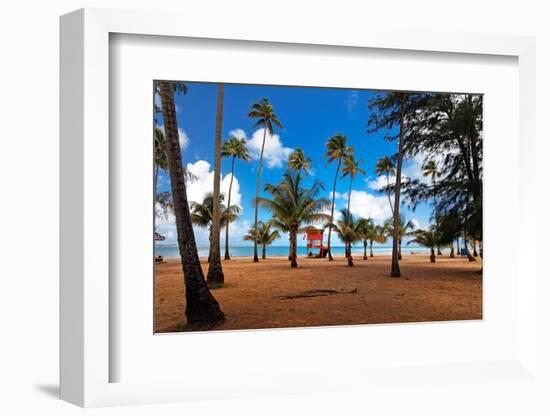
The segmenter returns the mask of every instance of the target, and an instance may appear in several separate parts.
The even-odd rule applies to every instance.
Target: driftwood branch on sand
[[[343,294],[352,294],[357,293],[357,288],[350,290],[344,290],[322,289],[317,289],[300,292],[292,294],[282,295],[276,297],[280,299],[290,299],[305,298],[323,296],[327,296]]]

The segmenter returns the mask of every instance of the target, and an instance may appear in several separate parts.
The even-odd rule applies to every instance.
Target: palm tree
[[[378,160],[375,166],[375,171],[376,175],[380,176],[384,175],[386,178],[386,192],[388,199],[391,211],[393,217],[393,204],[391,198],[390,184],[389,177],[395,175],[395,166],[393,162],[390,157],[384,156]]]
[[[329,164],[337,160],[337,167],[334,178],[332,193],[331,210],[327,246],[329,262],[333,260],[331,249],[331,237],[332,225],[334,221],[334,217],[335,199],[337,179],[339,177],[342,160],[347,156],[350,150],[346,145],[347,137],[341,134],[336,134],[330,138],[326,144],[326,149],[325,156],[328,160]]]
[[[180,84],[167,81],[158,82],[158,88],[161,99],[169,170],[177,232],[177,236],[185,285],[186,307],[185,311],[188,324],[192,327],[200,329],[208,329],[223,323],[225,318],[220,306],[209,290],[205,281],[199,258],[195,241],[187,197],[187,193],[179,139],[173,91],[187,91]]]
[[[349,176],[350,178],[350,182],[348,196],[347,209],[348,213],[350,210],[350,206],[352,186],[353,180],[357,174],[365,174],[364,170],[358,167],[361,161],[356,161],[353,154],[353,150],[351,147],[349,153],[344,160],[344,167],[342,170],[342,178]]]
[[[221,151],[221,158],[231,157],[231,176],[228,194],[228,200],[227,205],[231,207],[231,196],[234,176],[235,160],[238,159],[246,162],[252,159],[246,145],[246,140],[243,138],[239,138],[234,135],[229,138],[231,139],[224,142]],[[225,260],[230,260],[229,247],[229,223],[227,223],[225,227]]]
[[[266,259],[266,247],[272,244],[274,240],[275,240],[281,237],[277,230],[272,230],[273,223],[270,221],[266,222],[260,221],[258,223],[258,232],[254,228],[250,228],[250,229],[243,239],[249,241],[257,241],[257,244],[262,246],[262,259]]]
[[[223,114],[224,87],[223,83],[218,83],[217,94],[217,108],[216,117],[215,140],[213,198],[213,213],[210,237],[210,242],[209,265],[207,276],[207,282],[210,286],[215,287],[223,286],[224,282],[224,277],[223,268],[221,263],[220,250],[220,232],[221,228],[220,219],[220,199],[221,153],[221,138]]]
[[[465,252],[469,262],[473,262],[476,261],[475,257],[472,255],[469,249],[468,242],[468,237],[466,227],[465,227],[463,231],[463,240]]]
[[[369,238],[370,246],[370,257],[373,257],[373,241],[377,242],[381,244],[386,243],[387,239],[388,239],[388,235],[387,231],[385,227],[381,225],[376,225],[374,229],[374,238]]]
[[[342,209],[340,212],[342,217],[332,225],[338,235],[345,245],[345,249],[348,266],[354,266],[351,251],[352,244],[362,239],[361,230],[364,226],[363,221],[357,219],[346,209]]]
[[[289,169],[295,171],[299,173],[303,172],[306,177],[310,177],[309,176],[311,169],[312,160],[308,157],[305,154],[301,148],[297,148],[289,155],[287,164]],[[289,253],[288,258],[290,262],[292,255],[291,251],[292,247],[289,244]]]
[[[430,249],[430,262],[435,264],[436,258],[434,249],[439,243],[438,233],[433,225],[427,230],[419,230],[415,231],[411,234],[415,238],[406,243],[408,244],[415,243]]]
[[[397,230],[394,229],[394,219],[388,219],[384,224],[385,229],[388,234],[393,236],[391,238],[397,238],[398,258],[400,261],[402,258],[402,240],[405,236],[410,235],[410,232],[414,230],[415,226],[411,220],[405,222],[405,217],[402,215],[400,215],[397,225]]]
[[[399,237],[399,250],[397,256],[395,252],[397,247],[398,227],[400,219],[399,211],[400,209],[400,199],[401,177],[403,156],[404,138],[404,124],[405,106],[406,94],[402,92],[399,97],[400,105],[399,103],[400,113],[399,132],[398,158],[396,172],[396,178],[393,217],[393,239],[392,264],[391,277],[400,277],[401,275],[398,260],[402,259],[401,252],[401,237]]]
[[[214,195],[208,192],[201,203],[192,201],[190,205],[191,211],[191,219],[193,224],[203,228],[208,228],[210,241],[212,240],[214,231]],[[240,212],[240,208],[235,205],[227,207],[223,204],[224,196],[220,194],[218,207],[219,211],[218,218],[222,227],[236,220]],[[209,262],[212,260],[212,248],[210,245]]]
[[[259,120],[254,125],[254,127],[262,126],[264,130],[257,175],[257,184],[255,202],[255,213],[254,228],[258,229],[258,207],[261,179],[261,172],[267,131],[272,135],[273,133],[273,124],[282,130],[283,127],[274,112],[273,106],[268,101],[266,98],[262,98],[259,102],[253,104],[248,114],[248,117]],[[253,261],[258,263],[258,252],[256,239],[254,241],[254,256]]]
[[[318,197],[319,192],[324,189],[322,183],[315,181],[311,187],[302,187],[302,179],[300,173],[290,171],[283,174],[283,179],[279,184],[275,185],[267,184],[264,189],[271,195],[271,198],[258,198],[257,203],[259,203],[273,214],[272,226],[281,230],[289,233],[289,237],[291,249],[291,254],[290,259],[291,263],[291,267],[297,267],[297,234],[302,231],[302,226],[314,223],[320,223],[328,219],[328,215],[321,212],[328,207],[329,203],[327,199]]]
[[[304,154],[303,149],[297,148],[288,156],[288,165],[289,169],[299,172],[303,172],[306,177],[308,177],[311,170],[312,160]]]
[[[375,230],[375,226],[371,218],[360,218],[358,222],[359,222],[358,230],[359,236],[363,242],[363,260],[368,260],[367,251],[368,242],[370,239],[371,243],[376,237]],[[371,248],[371,254],[372,252],[372,246]]]
[[[400,216],[399,212],[400,206],[401,179],[404,153],[405,129],[405,119],[407,103],[409,94],[404,92],[392,92],[375,95],[369,104],[369,109],[373,110],[370,115],[369,120],[369,126],[373,126],[370,131],[374,132],[382,129],[386,131],[390,130],[393,126],[398,126],[398,133],[394,137],[398,142],[395,191],[394,192],[393,227],[394,233],[393,237],[392,260],[390,277],[401,277],[399,265],[398,240],[398,225]],[[386,137],[391,137],[387,134]]]
[[[158,177],[160,169],[166,170],[168,167],[168,158],[166,150],[166,141],[164,133],[162,129],[156,127],[154,133],[154,138],[155,140],[154,145],[155,159],[154,182],[154,195],[157,196],[157,189]]]
[[[155,201],[155,216],[167,220],[171,212],[172,214],[174,210],[172,196],[170,192],[161,192],[156,194]]]
[[[436,182],[436,178],[440,176],[440,172],[439,172],[437,164],[434,160],[429,160],[431,161],[426,162],[422,168],[422,173],[424,177],[431,177],[433,192],[434,216],[436,225],[439,225],[439,221],[437,209],[436,190],[435,192]],[[442,255],[442,253],[439,244],[437,247],[437,255]]]

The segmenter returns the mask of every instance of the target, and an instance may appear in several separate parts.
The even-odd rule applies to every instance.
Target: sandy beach
[[[431,265],[426,254],[405,255],[400,263],[402,278],[389,278],[391,256],[376,256],[365,261],[360,257],[354,257],[355,267],[348,267],[344,257],[337,257],[334,262],[317,259],[299,258],[299,268],[291,269],[286,258],[269,258],[254,264],[250,258],[237,258],[223,262],[226,286],[212,291],[226,316],[226,322],[216,330],[294,327],[459,320],[482,319],[482,288],[481,261],[469,262],[463,258],[450,258],[444,255],[437,258],[437,263]],[[185,330],[185,302],[183,278],[180,264],[177,259],[170,259],[156,265],[155,300],[155,332],[177,332]],[[326,289],[357,292],[336,295],[285,299],[305,291]],[[206,275],[208,263],[202,258],[202,265]]]

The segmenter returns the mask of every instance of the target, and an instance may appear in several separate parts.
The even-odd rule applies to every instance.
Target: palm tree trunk
[[[435,253],[433,247],[431,247],[431,251],[430,260],[431,263],[435,263],[436,262],[436,258]]]
[[[291,242],[291,252],[292,250],[291,259],[291,267],[294,268],[298,266],[297,259],[297,230],[293,228],[290,232]]]
[[[464,231],[464,245],[467,257],[469,262],[471,262],[476,261],[475,257],[473,257],[469,250],[468,246],[468,242],[465,228]]]
[[[254,230],[257,230],[258,222],[258,214],[259,198],[261,178],[261,174],[263,158],[267,130],[267,126],[264,126],[264,131],[262,145],[261,149],[258,169],[257,178],[257,183],[255,203],[255,213]],[[254,239],[254,253],[253,262],[259,262],[258,255],[258,248],[257,239]]]
[[[334,221],[334,213],[335,197],[336,187],[338,176],[340,169],[342,157],[340,157],[338,161],[337,169],[335,174],[332,193],[332,197],[331,212],[329,229],[327,245],[328,255],[329,261],[333,261],[333,259],[331,251],[331,241],[332,225]]]
[[[265,261],[266,257],[266,245],[262,245],[262,259],[264,259]]]
[[[364,250],[363,257],[364,260],[368,260],[367,251],[367,246],[368,244],[366,240],[363,241],[364,246]]]
[[[158,164],[155,163],[154,178],[154,198],[158,197],[157,196],[157,185],[159,172],[159,168]]]
[[[165,129],[169,170],[175,217],[178,243],[181,260],[185,286],[186,306],[185,312],[188,324],[192,327],[199,329],[209,329],[224,322],[224,315],[218,303],[208,289],[203,273],[197,251],[188,203],[177,125],[172,83],[164,81],[160,83],[160,91]]]
[[[292,243],[290,235],[289,236],[289,249],[288,260],[291,261],[292,259]]]
[[[457,236],[456,239],[457,255],[461,256],[460,249],[459,240],[459,236]]]
[[[352,187],[353,177],[350,173],[350,183],[348,195],[347,209],[348,215],[350,212],[350,207],[351,195]],[[348,243],[348,246],[346,256],[347,258],[351,257],[351,243]]]
[[[403,157],[404,137],[404,123],[405,101],[405,93],[401,93],[400,114],[400,129],[399,138],[398,155],[396,175],[396,182],[394,202],[393,219],[392,258],[391,272],[390,277],[400,277],[401,275],[399,264],[399,255],[400,251],[398,246],[399,232],[399,217],[400,199],[401,177]]]
[[[394,208],[392,204],[391,198],[391,194],[389,190],[388,190],[387,190],[387,195],[391,211],[393,218],[394,212]],[[389,182],[389,175],[390,174],[386,173],[387,187],[387,189],[389,188],[390,183]]]
[[[436,225],[439,229],[439,218],[437,208],[437,202],[435,190],[436,181],[435,180],[435,172],[433,177],[432,175],[432,186],[434,190],[433,195],[434,210],[434,214]],[[442,253],[439,244],[437,246],[437,254],[438,256],[442,255]]]
[[[211,251],[212,237],[212,225],[210,225],[209,230],[209,249],[207,261],[210,265],[211,260],[212,250]],[[207,282],[208,284],[208,279]]]
[[[455,258],[454,247],[453,243],[452,245],[451,243],[450,250],[450,256],[448,257],[452,258]]]
[[[473,250],[473,255],[474,257],[478,257],[478,254],[476,245],[476,241],[474,240],[472,240]]]
[[[370,244],[370,257],[373,257],[373,243],[371,239]]]
[[[212,218],[209,267],[207,277],[207,283],[212,286],[220,286],[224,284],[224,275],[221,262],[220,249],[220,215],[221,211],[220,206],[220,185],[221,163],[221,139],[223,115],[224,85],[218,82],[217,110],[216,119],[215,142],[214,169],[213,211]]]
[[[229,221],[226,222],[225,239],[225,254],[224,259],[226,260],[230,260],[229,247]],[[227,207],[231,207],[231,195],[234,176],[235,156],[233,156],[232,161],[231,177],[228,195],[228,200]]]
[[[398,260],[402,260],[402,242],[401,238],[399,238],[398,251]]]
[[[350,173],[350,183],[348,195],[347,209],[348,215],[350,212],[350,207],[351,195],[352,187],[353,177]]]
[[[354,266],[353,259],[351,252],[351,243],[349,243],[349,250],[347,258],[348,264],[350,267]]]

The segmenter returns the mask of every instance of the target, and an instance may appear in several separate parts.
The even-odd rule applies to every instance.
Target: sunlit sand
[[[226,315],[226,322],[216,329],[222,330],[364,324],[464,320],[482,319],[482,289],[481,260],[470,262],[463,258],[450,258],[446,255],[438,256],[436,264],[431,264],[427,254],[406,254],[400,264],[403,278],[389,278],[391,257],[380,255],[364,260],[358,256],[354,256],[355,267],[348,267],[344,257],[336,257],[333,262],[323,259],[298,258],[299,268],[291,269],[286,258],[269,258],[254,264],[250,258],[237,258],[223,262],[226,286],[212,291]],[[179,259],[170,259],[156,266],[156,287],[155,304],[156,332],[176,332],[186,330],[184,283]],[[341,293],[324,296],[285,299],[285,295],[293,295],[312,290],[352,291],[356,293]],[[204,258],[201,265],[206,273],[208,265]]]

